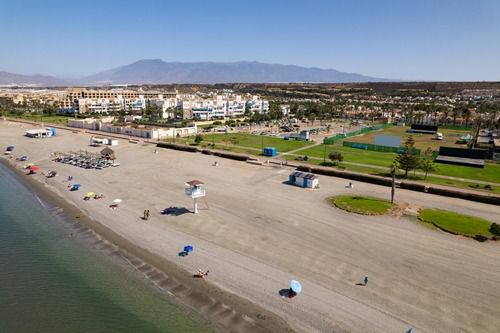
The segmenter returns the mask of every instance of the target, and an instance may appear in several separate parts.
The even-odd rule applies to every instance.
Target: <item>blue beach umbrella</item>
[[[194,251],[193,250],[193,246],[189,245],[187,245],[184,247],[184,251],[189,253],[190,252]]]
[[[292,280],[290,284],[290,287],[292,291],[298,294],[302,291],[302,287],[299,281],[295,280]]]

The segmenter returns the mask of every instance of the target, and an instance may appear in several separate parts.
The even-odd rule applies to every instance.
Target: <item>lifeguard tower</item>
[[[197,198],[204,197],[205,197],[205,189],[203,186],[204,183],[198,180],[193,180],[188,182],[187,181],[185,191],[186,195],[193,199],[194,203],[194,213],[196,214],[198,213]]]

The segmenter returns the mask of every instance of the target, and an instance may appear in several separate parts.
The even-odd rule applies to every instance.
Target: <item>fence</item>
[[[354,131],[343,134],[338,134],[331,137],[325,138],[323,141],[324,144],[333,144],[340,140],[350,137],[368,133],[372,131],[380,130],[394,125],[392,124],[384,124],[382,125],[376,125],[368,127],[363,128],[359,130]]]
[[[344,141],[342,146],[366,150],[383,152],[404,153],[404,147],[394,147],[379,145],[363,143],[353,142]],[[419,155],[421,154],[421,150],[417,149],[415,149],[416,154]]]

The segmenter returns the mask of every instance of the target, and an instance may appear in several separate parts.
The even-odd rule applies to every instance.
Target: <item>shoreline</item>
[[[145,278],[163,293],[175,298],[183,306],[187,307],[201,316],[209,322],[216,331],[223,332],[283,332],[290,333],[297,332],[288,325],[281,317],[239,296],[226,291],[206,281],[202,284],[192,278],[192,274],[180,266],[133,243],[101,223],[95,220],[78,207],[45,184],[40,181],[27,176],[6,158],[2,157],[0,163],[15,174],[19,182],[33,190],[41,199],[62,209],[62,213],[69,223],[78,224],[89,229],[104,240],[114,245],[118,248],[115,252],[134,269],[141,273]],[[259,318],[261,322],[251,318]]]

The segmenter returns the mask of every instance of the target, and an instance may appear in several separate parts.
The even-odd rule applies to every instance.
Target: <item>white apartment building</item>
[[[269,111],[269,102],[266,100],[262,100],[257,96],[253,96],[253,98],[252,99],[247,101],[247,106],[250,112],[255,113],[265,113]]]
[[[239,117],[243,116],[247,108],[252,112],[263,113],[267,112],[269,108],[268,100],[262,100],[259,96],[241,95],[235,94],[231,91],[225,91],[221,93],[211,92],[207,94],[188,94],[178,95],[176,91],[164,93],[156,91],[128,90],[120,89],[98,89],[94,90],[82,88],[71,88],[65,90],[62,108],[79,113],[88,113],[109,114],[123,110],[127,111],[138,112],[144,109],[150,103],[161,108],[162,112],[162,119],[175,118],[175,112],[181,111],[183,119],[197,119],[201,120],[222,119],[228,117]]]
[[[99,113],[107,113],[118,110],[125,110],[138,111],[145,108],[147,101],[159,101],[176,99],[177,95],[177,91],[171,92],[149,91],[122,89],[97,89],[75,88],[70,88],[65,90],[63,96],[61,105],[63,109],[72,110],[78,113],[88,113],[92,112]]]

